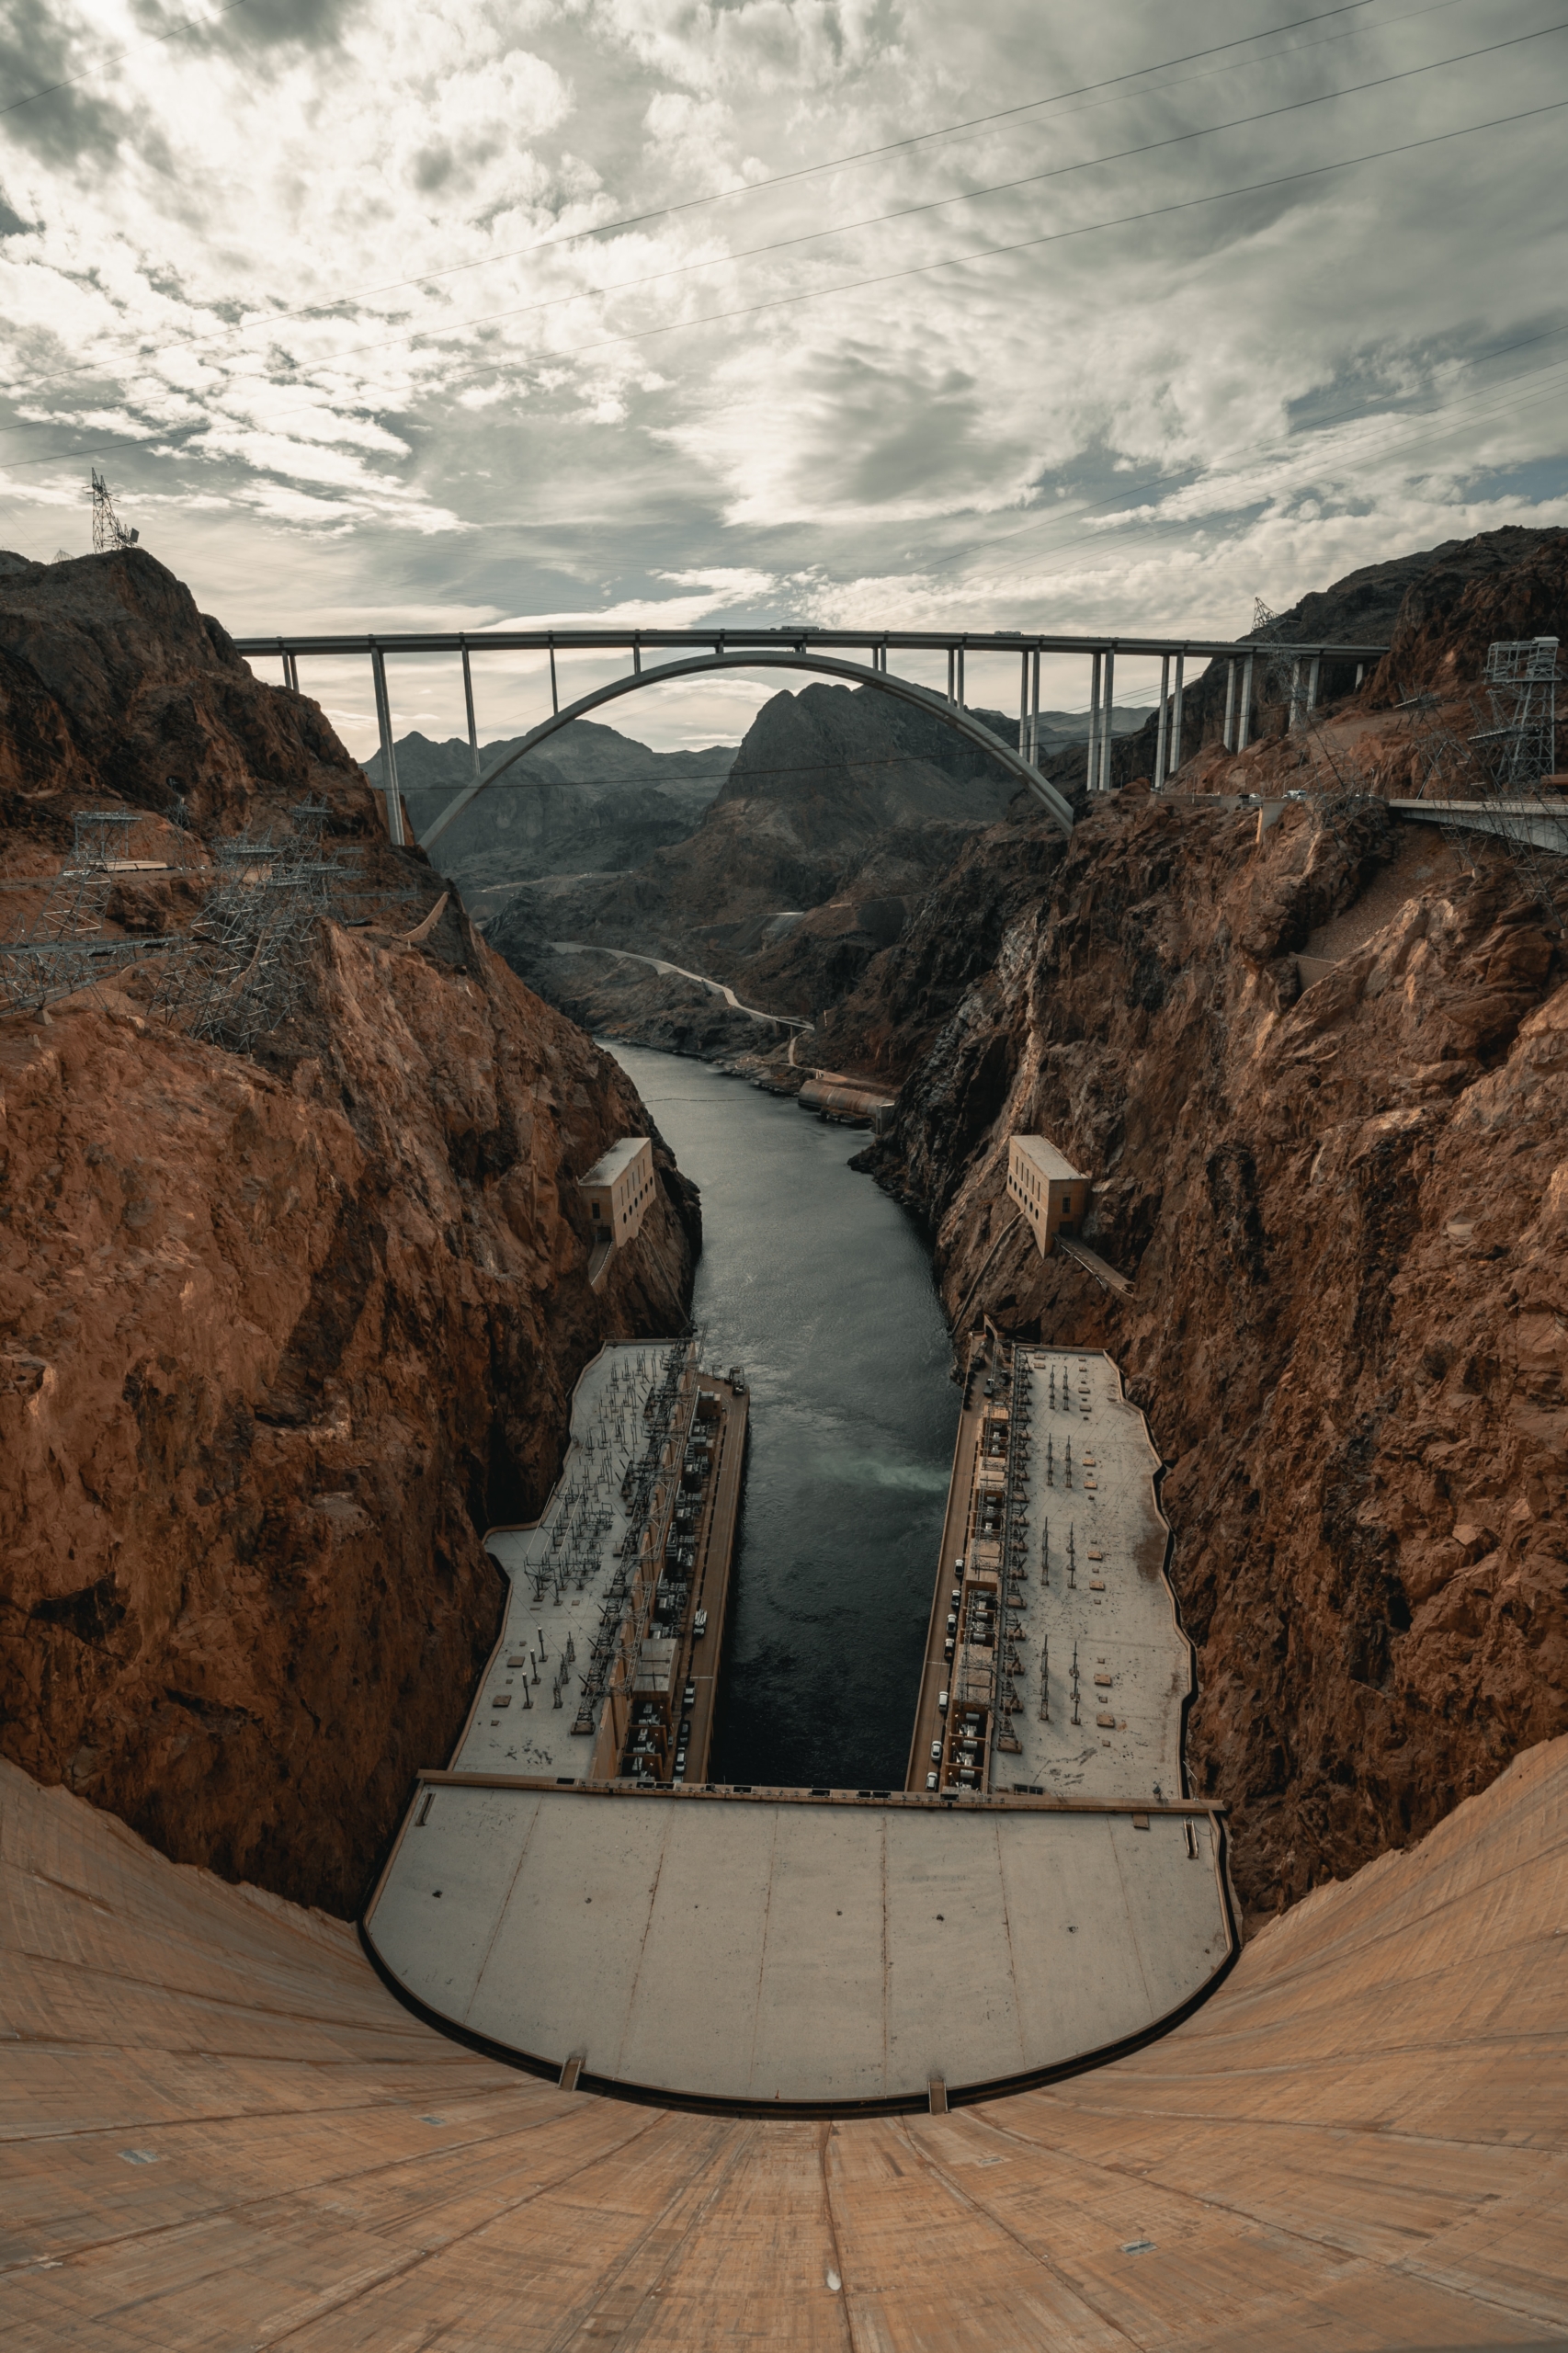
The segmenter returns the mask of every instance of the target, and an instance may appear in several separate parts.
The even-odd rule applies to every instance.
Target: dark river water
[[[751,1386],[749,1457],[710,1778],[757,1784],[901,1787],[904,1779],[959,1407],[948,1337],[919,1233],[903,1209],[846,1163],[867,1140],[696,1063],[600,1040],[632,1078],[683,1171],[701,1188],[704,1235],[693,1310],[710,1366],[742,1365]]]

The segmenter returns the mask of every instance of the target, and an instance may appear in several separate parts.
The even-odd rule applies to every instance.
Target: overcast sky
[[[472,628],[527,616],[1238,632],[1260,594],[1276,608],[1366,562],[1511,522],[1567,522],[1568,311],[1562,286],[1568,11],[1548,0],[1382,0],[1324,11],[1318,1],[969,0],[246,0],[190,9],[176,0],[13,0],[0,28],[0,543],[40,558],[89,548],[88,464],[105,470],[127,520],[231,630]],[[655,745],[733,738],[777,681],[734,678],[624,702],[607,716]],[[460,689],[450,665],[401,664],[392,676],[398,730],[460,731]],[[485,737],[540,716],[537,665],[476,665]],[[374,744],[368,678],[350,666],[304,671],[355,750]],[[1063,667],[1045,699],[1082,708],[1087,682]],[[1000,668],[970,678],[971,700],[1014,694]],[[1148,683],[1123,664],[1122,698],[1143,699]]]

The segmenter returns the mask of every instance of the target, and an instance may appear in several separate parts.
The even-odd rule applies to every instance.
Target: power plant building
[[[597,1230],[596,1236],[607,1234],[612,1247],[620,1247],[636,1235],[651,1201],[656,1181],[650,1138],[626,1136],[608,1149],[579,1182]]]
[[[1016,1134],[1010,1139],[1007,1191],[1028,1217],[1040,1255],[1051,1255],[1058,1232],[1073,1237],[1080,1232],[1090,1205],[1092,1184],[1087,1175],[1076,1169],[1050,1140],[1038,1134]]]

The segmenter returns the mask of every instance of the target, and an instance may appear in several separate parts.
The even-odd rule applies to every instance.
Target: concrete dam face
[[[932,2114],[821,2119],[718,2116],[562,2088],[464,2048],[408,2013],[379,1980],[347,1925],[162,1859],[115,1819],[0,1764],[5,2268],[6,2345],[25,2353],[89,2346],[141,2353],[283,2346],[306,2353],[438,2346],[494,2353],[591,2346],[679,2353],[739,2343],[863,2353],[1206,2347],[1206,2353],[1545,2345],[1568,2336],[1568,1739],[1533,1749],[1415,1847],[1321,1889],[1256,1938],[1205,2006],[1154,2044],[1068,2082]],[[699,1934],[687,1951],[691,2016],[708,2008],[712,1957]]]

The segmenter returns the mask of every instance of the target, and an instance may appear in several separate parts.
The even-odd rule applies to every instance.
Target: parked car
[[[931,1754],[932,1761],[937,1764],[940,1764],[942,1754],[942,1743],[938,1738],[931,1743]]]
[[[696,1687],[694,1681],[688,1681],[685,1687],[683,1696],[683,1708],[688,1710],[694,1708],[696,1701]]]
[[[938,1775],[936,1771],[932,1770],[927,1772],[926,1782],[927,1791],[936,1791],[938,1787]]]
[[[695,1613],[694,1623],[694,1637],[699,1640],[704,1637],[707,1630],[708,1615],[706,1608],[700,1608]]]
[[[946,1715],[949,1708],[949,1695],[948,1690],[944,1689],[939,1692],[937,1704],[939,1711]]]

